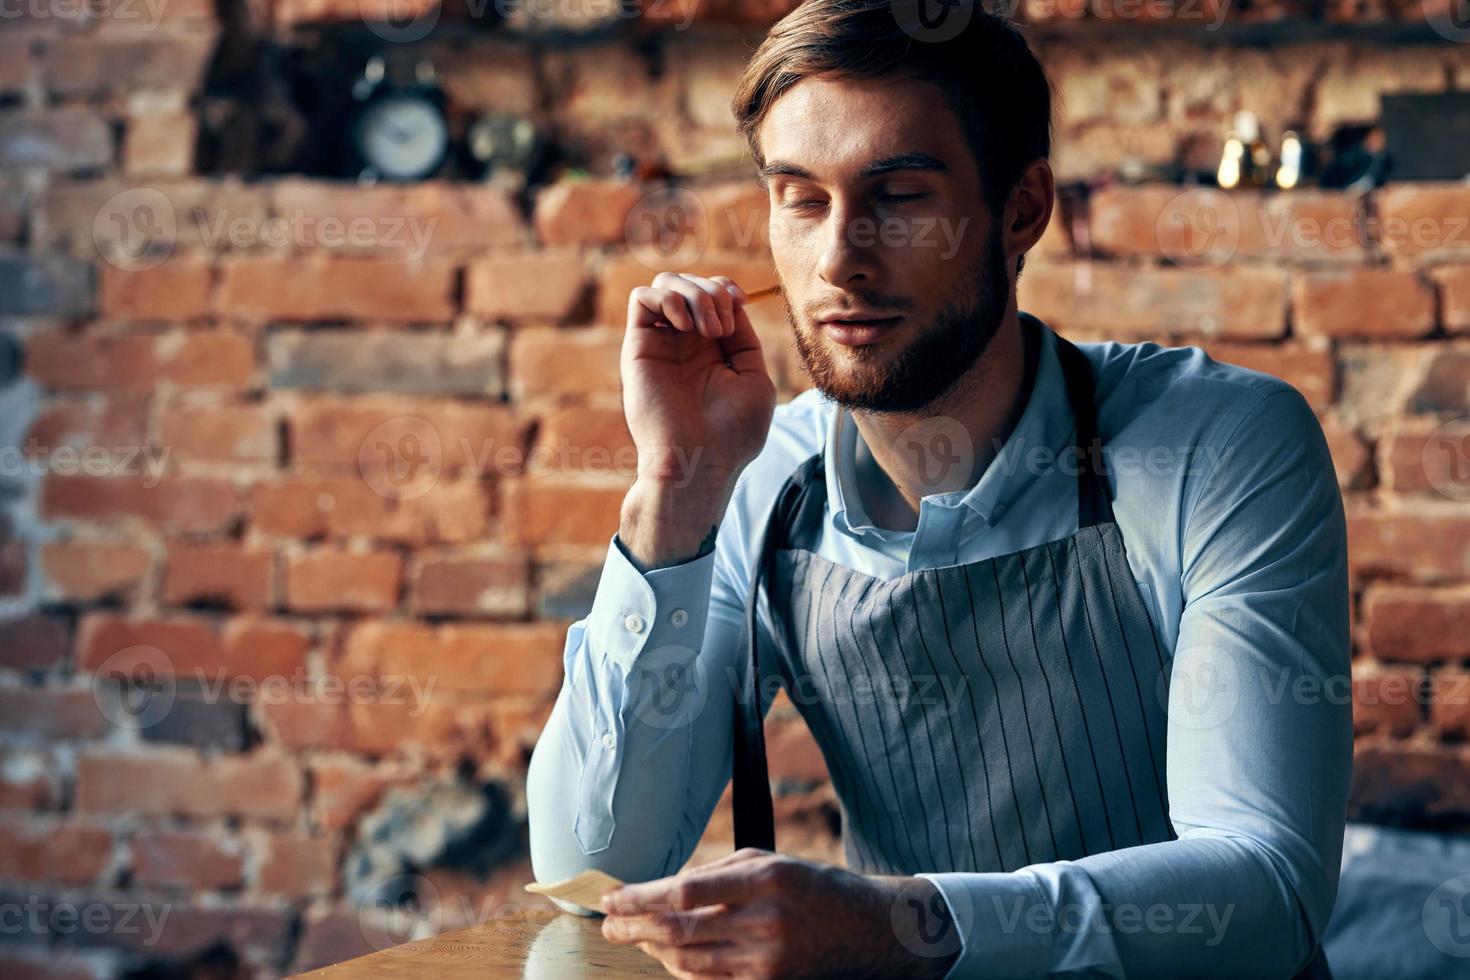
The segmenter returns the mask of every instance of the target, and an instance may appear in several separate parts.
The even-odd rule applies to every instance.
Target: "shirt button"
[[[631,632],[636,634],[642,632],[645,626],[644,618],[636,613],[628,615],[625,619],[625,627]]]
[[[673,611],[670,615],[670,621],[673,626],[678,627],[682,627],[687,624],[689,616],[686,610],[679,608]]]
[[[1004,504],[998,504],[994,509],[992,519],[997,521],[1003,518],[1007,510],[1007,506]]]
[[[605,733],[602,739],[602,743],[604,747],[610,750],[614,748],[616,743],[616,740],[614,735],[610,733]]]

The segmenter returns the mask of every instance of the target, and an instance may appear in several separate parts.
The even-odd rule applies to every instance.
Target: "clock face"
[[[408,93],[387,95],[372,102],[364,111],[357,128],[358,149],[363,161],[389,180],[412,180],[424,178],[437,169],[447,150],[448,140],[447,126],[443,115],[432,102],[420,96]]]

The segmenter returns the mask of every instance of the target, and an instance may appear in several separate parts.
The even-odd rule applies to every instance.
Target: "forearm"
[[[564,656],[566,674],[560,694],[531,759],[526,788],[533,868],[539,880],[557,880],[593,867],[626,880],[644,880],[675,870],[688,856],[724,784],[714,784],[722,769],[728,781],[731,696],[725,670],[710,667],[736,648],[727,626],[708,620],[712,556],[642,575],[613,541],[591,613],[570,630]]]

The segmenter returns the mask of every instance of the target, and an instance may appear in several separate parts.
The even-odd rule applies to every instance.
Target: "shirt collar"
[[[967,490],[925,496],[923,500],[930,505],[946,507],[966,506],[988,524],[1000,519],[1051,460],[1075,439],[1075,423],[1058,354],[1056,334],[1049,326],[1027,313],[1019,313],[1024,326],[1040,330],[1039,359],[1033,386],[1020,419],[1002,447],[975,485]],[[885,538],[909,536],[911,532],[892,531],[873,526],[857,492],[856,449],[860,434],[847,408],[837,405],[834,410],[825,449],[825,479],[835,527],[855,535],[871,534]],[[1049,453],[1039,463],[1028,456],[1041,446]]]

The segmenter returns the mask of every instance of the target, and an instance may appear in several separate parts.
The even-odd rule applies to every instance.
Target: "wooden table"
[[[561,980],[565,978],[670,977],[661,964],[634,945],[611,944],[601,936],[602,918],[573,915],[552,907],[534,907],[496,915],[492,920],[423,940],[408,943],[301,975],[324,980],[382,980],[405,978],[481,979],[489,977],[519,977],[528,980]]]

